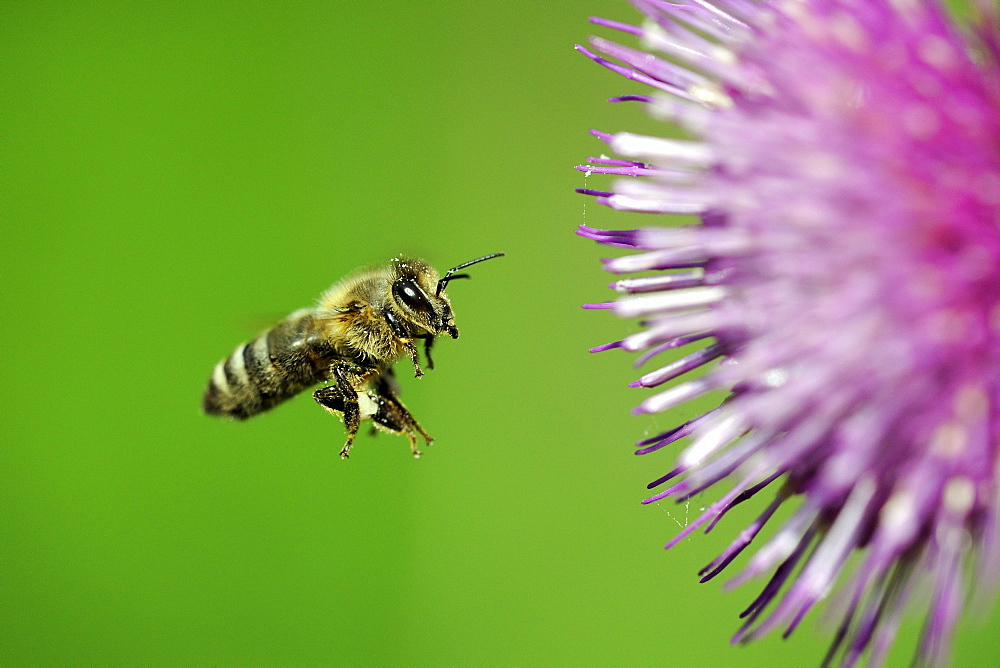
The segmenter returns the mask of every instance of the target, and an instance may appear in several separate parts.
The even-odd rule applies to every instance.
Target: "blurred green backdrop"
[[[774,636],[745,648],[728,646],[739,612],[757,593],[756,586],[725,594],[718,582],[698,586],[695,575],[755,512],[733,513],[713,535],[694,537],[667,554],[659,548],[708,501],[640,507],[644,484],[669,468],[672,453],[633,458],[631,442],[694,411],[643,422],[627,413],[638,395],[624,386],[634,376],[624,355],[587,356],[587,347],[618,338],[625,325],[577,304],[605,298],[599,248],[572,235],[579,222],[623,227],[632,224],[571,192],[587,184],[571,167],[601,148],[586,130],[642,129],[638,108],[608,108],[602,98],[637,89],[590,64],[571,48],[590,33],[587,16],[633,17],[625,2],[549,2],[529,3],[2,3],[3,235],[5,354],[0,532],[0,662],[7,664],[636,664],[790,666],[818,664],[828,640],[815,616],[786,643]],[[437,368],[419,381],[401,373],[406,403],[438,441],[415,462],[403,438],[360,436],[351,461],[339,460],[344,429],[305,396],[244,424],[202,417],[199,397],[214,363],[275,318],[311,302],[346,271],[405,251],[443,268],[494,250],[508,253],[450,289],[463,337],[437,346]],[[958,638],[956,665],[995,665],[1000,618],[986,614],[986,624],[966,622]],[[919,619],[903,632],[894,665],[907,665]]]

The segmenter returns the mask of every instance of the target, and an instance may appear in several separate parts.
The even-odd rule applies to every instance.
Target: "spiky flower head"
[[[746,0],[632,0],[645,17],[639,26],[593,18],[597,25],[621,32],[637,48],[596,37],[581,52],[648,89],[612,101],[638,101],[655,117],[681,126],[689,139],[595,132],[616,156],[592,158],[580,170],[624,176],[608,191],[583,190],[614,209],[641,213],[698,215],[700,224],[676,224],[658,215],[640,229],[614,231],[580,227],[581,236],[635,251],[604,263],[615,274],[649,273],[616,281],[620,299],[592,306],[642,320],[642,331],[594,350],[646,351],[638,361],[667,360],[632,384],[643,388],[666,387],[644,398],[636,412],[659,413],[717,389],[727,393],[718,408],[639,444],[642,455],[691,437],[672,469],[649,486],[669,485],[646,502],[672,496],[681,501],[727,480],[731,485],[667,547],[701,527],[712,528],[729,509],[767,488],[777,492],[760,516],[702,571],[704,581],[715,577],[751,543],[783,501],[799,499],[795,512],[751,555],[735,582],[770,575],[734,640],[745,641],[779,627],[790,633],[813,606],[836,590],[844,614],[827,659],[852,665],[867,650],[872,666],[882,662],[913,592],[926,580],[930,591],[918,662],[946,662],[956,621],[966,603],[967,580],[995,584],[1000,564],[998,528],[998,454],[1000,434],[1000,45],[996,14],[982,3],[968,33],[961,32],[934,0],[804,0],[763,3]],[[708,370],[693,379],[675,380],[700,366]],[[855,569],[845,567],[853,553],[859,553]]]

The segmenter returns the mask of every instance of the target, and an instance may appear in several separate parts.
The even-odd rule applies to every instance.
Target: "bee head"
[[[412,332],[411,336],[429,334],[433,336],[446,334],[453,338],[458,338],[458,333],[449,299],[444,290],[449,282],[461,278],[469,278],[469,274],[456,274],[457,271],[473,264],[504,255],[502,252],[478,258],[449,269],[443,278],[439,278],[438,272],[428,264],[418,259],[396,259],[392,262],[395,276],[391,288],[391,297],[400,317],[409,324],[408,330]],[[399,327],[391,321],[393,316],[386,316],[394,330]]]

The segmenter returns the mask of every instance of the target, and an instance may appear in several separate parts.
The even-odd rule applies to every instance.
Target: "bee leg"
[[[336,384],[317,389],[313,394],[314,399],[322,406],[330,412],[342,417],[347,433],[346,442],[339,455],[344,459],[349,458],[349,453],[358,430],[360,422],[360,411],[357,392],[346,377],[343,369],[335,366],[333,372]]]
[[[417,439],[413,429],[415,426],[426,439],[426,434],[419,427],[405,408],[397,402],[383,397],[378,397],[378,410],[372,417],[373,421],[380,425],[383,429],[404,435],[408,438],[413,456],[418,459],[422,454],[417,445]]]
[[[426,336],[424,339],[424,351],[428,369],[434,369],[434,364],[431,355],[431,350],[434,340],[434,336]]]
[[[419,433],[429,446],[434,441],[414,418],[405,406],[397,398],[390,383],[381,378],[374,387],[378,398],[378,410],[371,418],[384,428],[394,432],[406,435],[410,442],[411,451],[414,457],[419,457],[421,453],[417,446],[416,434]]]
[[[356,399],[352,402],[346,401],[340,387],[336,385],[331,385],[316,390],[313,394],[314,399],[329,412],[336,415],[343,420],[348,433],[346,443],[340,453],[342,458],[348,458],[359,424],[357,401]],[[353,411],[350,409],[353,402]]]
[[[424,374],[419,364],[418,353],[411,337],[407,330],[398,319],[391,311],[387,310],[383,314],[387,323],[389,328],[398,340],[406,349],[411,359],[415,373],[415,377],[419,378]]]
[[[419,364],[418,352],[416,347],[411,340],[404,340],[403,343],[407,350],[411,359],[414,369],[416,378],[421,377],[424,373]]]

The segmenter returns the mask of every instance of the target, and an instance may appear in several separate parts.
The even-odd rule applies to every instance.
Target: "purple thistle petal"
[[[590,17],[590,22],[594,24],[638,36],[642,34],[642,29],[638,27],[621,22],[606,19],[598,17]]]
[[[679,337],[665,342],[651,348],[636,358],[633,366],[638,368],[644,365],[646,361],[667,350],[678,348],[686,345],[709,337],[710,335],[706,333],[696,335]]]
[[[701,266],[706,260],[703,249],[694,246],[648,252],[641,255],[622,256],[603,260],[606,270],[612,273],[628,273],[658,269],[690,268],[692,266]]]
[[[721,344],[714,344],[666,365],[655,371],[645,374],[638,380],[630,383],[630,387],[655,387],[663,383],[674,379],[723,355],[725,351]]]
[[[660,171],[631,164],[629,166],[613,167],[606,166],[580,165],[575,168],[587,174],[595,173],[637,177],[642,176],[658,176]],[[609,197],[615,193],[601,193],[601,195]]]
[[[694,85],[704,86],[709,82],[705,76],[694,73],[680,65],[652,58],[643,51],[622,46],[614,42],[599,38],[593,37],[589,40],[592,47],[602,53],[620,61],[633,70],[668,85],[682,89]]]
[[[726,568],[753,540],[787,498],[787,494],[779,494],[758,518],[739,534],[737,538],[714,560],[697,573],[702,576],[700,582],[704,583],[714,578]],[[725,514],[726,510],[722,510],[705,530],[707,534]],[[747,491],[755,490],[773,482],[776,476],[772,477]],[[741,501],[741,497],[737,497],[729,507],[736,505]]]
[[[645,103],[650,103],[654,99],[650,96],[644,95],[633,95],[623,95],[610,98],[606,101],[613,103],[628,102],[633,101]]]
[[[595,353],[621,347],[622,342],[620,341],[613,342],[593,347],[589,349],[589,352]]]
[[[633,294],[683,288],[697,287],[704,284],[703,272],[694,271],[686,271],[669,274],[665,274],[651,277],[623,279],[611,284],[610,288],[622,293]]]
[[[668,545],[704,526],[709,532],[729,510],[781,479],[776,498],[699,576],[712,580],[747,548],[786,499],[800,495],[804,501],[726,587],[771,573],[733,642],[745,642],[781,627],[786,637],[833,591],[841,617],[825,663],[883,662],[918,580],[926,578],[931,591],[918,655],[922,663],[948,663],[952,636],[966,603],[967,566],[975,567],[976,593],[990,598],[1000,583],[1000,319],[1000,8],[977,1],[970,31],[957,29],[937,1],[813,0],[782,4],[739,0],[630,0],[645,18],[640,27],[598,18],[592,23],[638,40],[634,47],[595,37],[581,52],[596,63],[655,90],[611,99],[643,103],[654,118],[683,126],[689,138],[591,131],[617,155],[589,159],[580,171],[622,177],[608,190],[585,190],[613,209],[644,214],[696,214],[702,224],[670,228],[665,222],[622,232],[581,227],[579,235],[632,253],[603,261],[607,272],[626,275],[612,284],[620,299],[599,306],[622,317],[643,319],[642,330],[594,350],[644,351],[637,364],[709,336],[711,344],[644,375],[632,386],[668,386],[641,402],[635,413],[660,413],[718,388],[731,392],[718,409],[637,444],[639,455],[691,437],[672,470],[649,485],[675,484],[643,502],[674,496],[680,501],[736,475],[740,481]],[[862,565],[850,578],[844,572],[850,554],[865,549]],[[705,376],[674,380],[705,366]]]
[[[638,441],[635,445],[640,448],[635,454],[640,455],[655,451],[680,439],[691,434],[698,426],[712,415],[712,411],[687,422],[675,428],[662,433],[656,436]]]
[[[628,247],[636,247],[636,231],[626,231],[604,230],[581,225],[576,232],[579,235],[607,245],[623,246]]]
[[[609,197],[613,195],[613,193],[599,190],[578,188],[575,192],[586,195],[593,196],[601,198],[605,198]],[[588,235],[578,232],[582,236],[588,236]]]
[[[663,476],[647,484],[647,489],[652,489],[668,481],[685,472],[684,467],[677,467]]]
[[[665,549],[669,549],[673,547],[686,537],[692,533],[703,524],[716,516],[732,503],[746,488],[750,481],[745,480],[733,488],[730,492],[714,503],[701,515],[686,527],[676,536],[665,545]],[[661,494],[667,495],[670,490]],[[676,488],[684,484],[682,481]],[[642,502],[647,503],[649,499]],[[678,500],[684,500],[683,497]]]
[[[577,45],[576,50],[596,63],[628,79],[641,83],[668,93],[672,93],[683,98],[689,98],[680,87],[660,81],[655,78],[621,65],[612,62],[594,53],[581,45]]]
[[[613,139],[613,135],[599,131],[595,129],[590,129],[590,134],[607,143],[609,143]]]
[[[755,600],[740,614],[740,618],[746,618],[745,622],[731,640],[733,644],[750,641],[754,638],[753,626],[769,604],[776,599],[779,591],[792,574],[795,568],[813,543],[814,535],[811,529],[803,535],[790,553],[774,571],[772,577]]]
[[[603,157],[588,157],[586,162],[601,165],[605,165],[627,167],[635,166],[636,167],[644,167],[647,165],[638,162],[615,159],[602,156]]]

